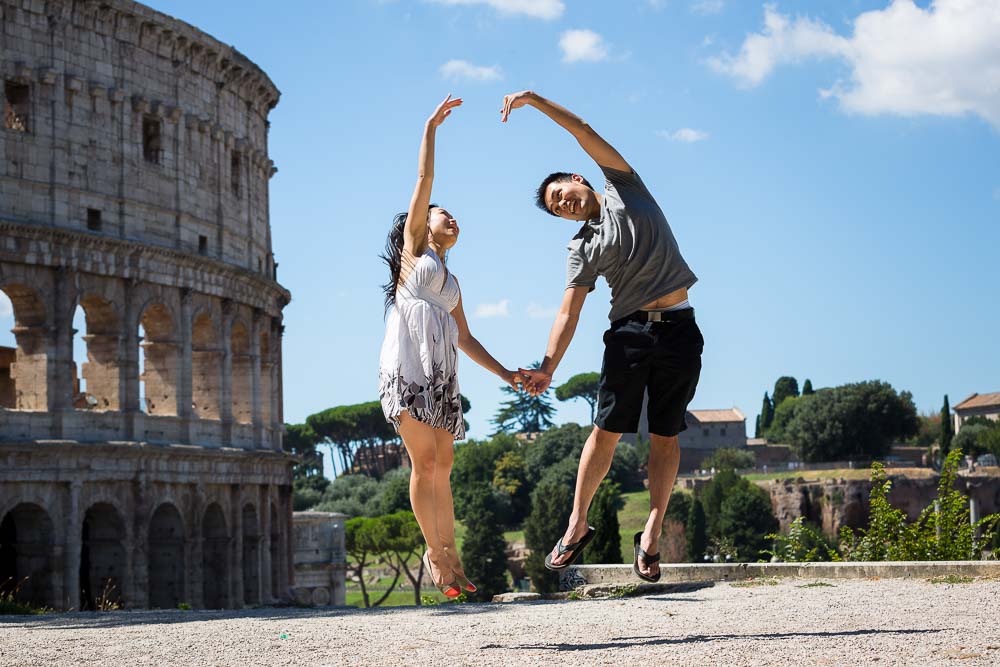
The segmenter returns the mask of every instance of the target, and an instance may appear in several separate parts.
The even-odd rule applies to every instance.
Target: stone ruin
[[[265,73],[238,51],[187,24],[129,0],[0,0],[0,74],[4,120],[0,130],[0,288],[12,303],[16,346],[0,351],[0,589],[35,604],[64,610],[118,605],[130,608],[237,608],[288,597],[293,575],[291,476],[293,459],[282,451],[281,314],[291,295],[277,282],[268,214],[268,181],[276,170],[268,155],[268,116],[280,94]],[[78,306],[85,312],[85,359],[73,359],[73,316]]]

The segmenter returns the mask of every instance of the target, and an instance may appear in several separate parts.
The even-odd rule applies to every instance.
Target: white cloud
[[[481,318],[508,317],[509,313],[509,299],[503,299],[496,304],[485,303],[477,305],[474,313],[474,317]]]
[[[531,301],[528,305],[526,309],[527,316],[532,319],[551,319],[555,317],[558,312],[558,307],[546,307]]]
[[[724,0],[698,0],[692,4],[691,9],[693,13],[704,15],[720,14],[724,8]]]
[[[0,317],[8,318],[13,316],[13,310],[11,302],[4,292],[0,291]]]
[[[823,22],[804,17],[791,18],[766,5],[764,31],[747,36],[738,55],[724,54],[709,61],[711,68],[735,78],[742,86],[757,86],[779,65],[795,63],[810,58],[838,59],[851,67],[850,80],[838,81],[820,92],[823,97],[836,98],[845,112],[910,116],[921,114],[952,116],[971,114],[979,116],[1000,130],[1000,3],[971,0],[934,0],[925,10],[910,0],[895,0],[885,9],[865,12],[854,18],[853,33],[848,38],[837,34]]]
[[[461,5],[488,5],[502,14],[515,15],[524,15],[529,17],[550,20],[561,16],[566,8],[561,0],[426,0],[434,3],[452,6]]]
[[[674,141],[690,143],[706,140],[710,135],[706,132],[689,128],[682,128],[673,132],[662,130],[657,131],[656,135],[662,138]]]
[[[463,60],[451,60],[440,66],[440,72],[443,77],[453,80],[478,81],[478,82],[495,81],[502,79],[502,69],[498,66],[478,66]]]
[[[649,7],[655,11],[659,11],[663,9],[666,4],[666,0],[646,0]]]
[[[585,30],[570,30],[563,33],[560,38],[559,45],[563,53],[563,62],[570,63],[582,61],[594,62],[605,60],[608,56],[608,50],[602,38],[597,32]]]

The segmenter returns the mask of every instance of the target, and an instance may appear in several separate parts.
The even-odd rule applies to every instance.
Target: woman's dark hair
[[[535,202],[537,207],[553,216],[558,217],[548,206],[546,199],[546,193],[548,186],[555,182],[564,182],[572,180],[573,174],[568,172],[554,172],[546,177],[536,191]],[[587,180],[581,177],[582,184],[593,190],[593,188]]]
[[[385,294],[384,303],[385,312],[395,304],[397,288],[402,268],[402,252],[404,244],[404,229],[408,214],[403,211],[394,217],[392,226],[387,237],[384,253],[379,256],[389,266],[390,280],[381,286]],[[428,206],[428,213],[439,206],[433,203]]]

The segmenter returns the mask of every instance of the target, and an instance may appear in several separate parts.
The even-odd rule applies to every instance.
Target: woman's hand
[[[461,105],[463,101],[459,98],[452,99],[450,93],[441,104],[436,109],[427,122],[430,127],[436,128],[442,124],[444,120],[451,112],[455,108]]]
[[[501,122],[506,122],[511,111],[524,106],[529,103],[535,94],[531,90],[526,90],[506,95],[503,100],[503,104],[501,110]]]
[[[522,390],[523,379],[520,373],[504,369],[499,374],[500,378],[518,392]]]

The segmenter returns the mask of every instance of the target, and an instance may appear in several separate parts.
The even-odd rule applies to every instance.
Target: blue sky
[[[668,217],[686,258],[701,280],[690,292],[706,341],[702,380],[692,408],[742,408],[751,431],[764,392],[784,373],[824,386],[877,378],[912,392],[920,411],[938,410],[946,392],[954,403],[972,392],[1000,391],[998,286],[1000,279],[1000,2],[761,2],[726,0],[625,0],[615,3],[559,0],[343,0],[335,2],[222,2],[150,0],[149,4],[233,44],[267,71],[283,95],[271,118],[270,153],[280,170],[271,182],[271,222],[280,280],[294,295],[285,312],[285,417],[291,423],[330,406],[377,398],[376,366],[383,330],[380,251],[392,217],[409,203],[422,123],[448,92],[466,100],[439,132],[434,199],[456,215],[464,231],[448,265],[460,277],[473,334],[510,367],[540,359],[564,283],[564,246],[576,227],[535,210],[530,196],[542,176],[556,169],[577,171],[597,182],[599,172],[570,137],[533,109],[517,110],[505,126],[497,118],[504,93],[530,88],[572,109],[592,124],[641,174]],[[609,295],[603,283],[588,299],[576,337],[554,380],[599,368]],[[486,436],[501,395],[497,378],[462,358],[459,381],[472,403],[471,436]],[[558,404],[557,422],[588,420],[585,404]]]

